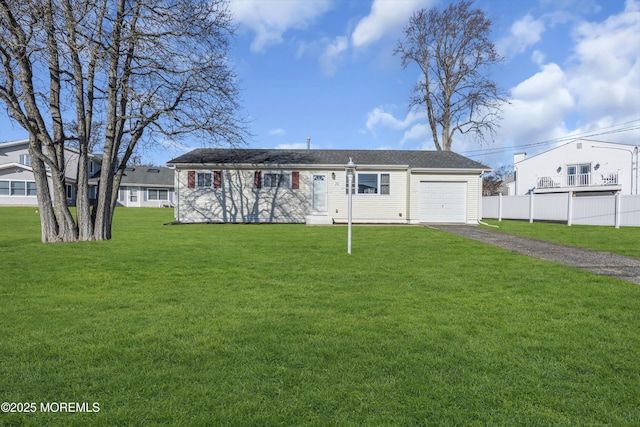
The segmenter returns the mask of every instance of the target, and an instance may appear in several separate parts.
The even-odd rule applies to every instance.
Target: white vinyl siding
[[[179,204],[177,211],[181,222],[268,222],[303,223],[310,209],[311,199],[311,171],[269,171],[250,169],[220,171],[221,188],[208,190],[188,187],[189,181],[189,171],[182,170],[177,176],[180,194],[177,199]],[[287,175],[288,179],[281,184],[289,187],[264,187],[264,176],[271,173],[277,176]],[[257,176],[259,176],[260,187],[255,186]]]
[[[379,194],[373,193],[363,193],[353,192],[353,220],[357,222],[370,223],[407,223],[407,170],[385,171],[367,171],[359,170],[356,175],[371,174],[376,176]],[[335,179],[331,173],[328,181],[329,201],[328,214],[334,218],[336,222],[347,222],[347,201],[348,197],[346,173],[342,170],[335,174]],[[361,187],[356,181],[356,188]]]

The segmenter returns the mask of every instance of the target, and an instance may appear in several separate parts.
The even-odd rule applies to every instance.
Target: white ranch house
[[[567,193],[571,192],[577,196],[620,193],[625,195],[640,194],[638,186],[638,147],[622,144],[582,139],[578,139],[529,158],[523,153],[514,154],[514,181],[508,184],[508,195],[516,195],[551,193]]]
[[[357,167],[353,193],[353,223],[416,224],[426,222],[442,222],[477,224],[481,214],[482,174],[492,169],[453,152],[380,150],[288,150],[266,149],[197,149],[167,162],[168,166],[175,169],[175,220],[182,223],[214,222],[225,223],[289,223],[328,224],[347,222],[348,194],[345,166],[351,158]]]

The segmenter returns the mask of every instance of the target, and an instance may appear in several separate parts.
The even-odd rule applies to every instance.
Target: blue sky
[[[248,145],[253,148],[305,148],[308,135],[314,149],[434,149],[425,115],[407,110],[411,86],[419,78],[416,67],[401,68],[400,58],[391,54],[411,14],[421,8],[446,7],[449,1],[429,0],[232,0],[230,4],[238,25],[231,57],[240,80],[245,113],[251,118],[249,129],[253,136]],[[524,151],[532,155],[579,137],[636,145],[640,145],[640,0],[475,0],[474,6],[483,9],[494,23],[493,39],[506,60],[494,73],[494,79],[509,95],[511,103],[504,106],[503,119],[496,138],[481,145],[458,135],[454,139],[453,150],[494,168],[511,164],[514,152]],[[146,161],[161,164],[191,148],[201,147],[202,142],[193,140],[186,146],[167,144],[160,149],[142,153]],[[0,113],[0,141],[26,137],[16,126],[9,125],[4,113]]]

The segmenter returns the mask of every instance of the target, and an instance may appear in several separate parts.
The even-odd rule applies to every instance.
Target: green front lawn
[[[526,221],[505,220],[501,221],[493,220],[482,220],[488,224],[499,226],[492,229],[507,233],[591,249],[615,253],[622,255],[640,258],[640,227],[622,227],[618,229],[606,226],[574,225],[570,226],[558,223],[538,222],[530,223]]]
[[[0,322],[0,402],[53,402],[98,402],[100,413],[0,413],[0,425],[446,425],[640,425],[640,286],[534,259],[423,227],[353,227],[353,255],[346,255],[346,227],[307,227],[303,225],[161,225],[173,219],[170,209],[117,209],[112,241],[48,245],[39,244],[38,215],[30,208],[0,208]]]

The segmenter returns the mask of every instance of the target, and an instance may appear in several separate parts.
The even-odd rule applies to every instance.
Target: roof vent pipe
[[[307,136],[307,150],[310,150],[310,143],[311,137],[309,136]]]

